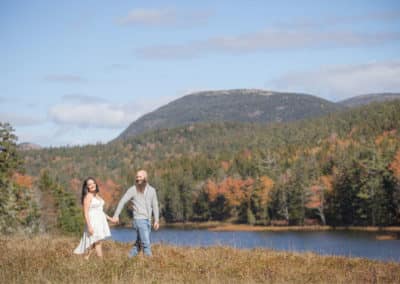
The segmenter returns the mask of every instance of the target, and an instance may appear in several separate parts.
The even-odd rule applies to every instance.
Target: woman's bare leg
[[[102,248],[102,246],[101,242],[97,242],[94,244],[97,256],[101,258],[103,257]]]
[[[94,245],[90,246],[90,247],[87,251],[86,255],[84,257],[85,260],[88,260],[90,256],[93,251]]]

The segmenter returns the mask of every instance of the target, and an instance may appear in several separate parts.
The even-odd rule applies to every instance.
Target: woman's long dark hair
[[[85,196],[87,195],[88,191],[87,182],[90,180],[94,181],[94,182],[96,185],[96,191],[94,192],[98,193],[99,192],[99,188],[97,183],[95,179],[91,177],[89,177],[85,179],[83,183],[82,189],[81,202],[83,204]]]

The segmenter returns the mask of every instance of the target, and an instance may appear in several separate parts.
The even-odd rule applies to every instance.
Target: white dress
[[[88,212],[89,216],[89,220],[93,229],[94,233],[93,235],[90,235],[88,231],[87,226],[85,226],[85,230],[78,246],[74,251],[75,254],[84,254],[88,248],[96,242],[104,239],[111,236],[110,228],[107,222],[106,216],[104,213],[103,208],[104,204],[104,200],[96,197],[93,197],[90,204]]]

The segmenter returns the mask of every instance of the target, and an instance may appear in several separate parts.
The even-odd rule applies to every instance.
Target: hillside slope
[[[320,116],[324,114],[342,109],[342,106],[314,96],[310,95],[291,93],[282,93],[251,89],[239,89],[235,90],[215,91],[200,92],[188,95],[174,101],[154,111],[143,116],[131,124],[118,138],[128,138],[151,130],[169,128],[202,122],[254,122],[261,123],[294,121],[305,118]]]
[[[366,94],[352,97],[341,101],[338,103],[346,107],[355,107],[369,104],[373,102],[382,102],[392,100],[400,99],[400,93],[378,93],[374,94]]]

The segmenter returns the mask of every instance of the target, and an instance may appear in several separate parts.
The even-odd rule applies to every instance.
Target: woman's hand
[[[94,231],[92,227],[90,227],[92,226],[88,227],[88,231],[91,236],[94,234]]]

